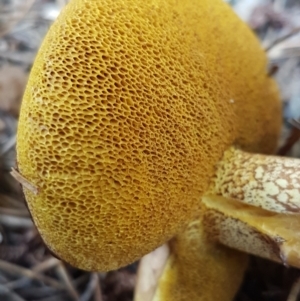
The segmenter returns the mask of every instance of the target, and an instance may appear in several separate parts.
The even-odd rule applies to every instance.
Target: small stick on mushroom
[[[23,176],[15,169],[13,167],[10,174],[25,188],[26,188],[34,194],[37,195],[38,193],[38,188],[35,186]]]

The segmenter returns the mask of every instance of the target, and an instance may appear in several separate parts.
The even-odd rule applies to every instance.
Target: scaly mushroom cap
[[[90,270],[110,270],[132,262],[172,237],[182,226],[195,217],[201,197],[208,187],[216,163],[228,147],[233,144],[250,151],[271,152],[275,147],[281,122],[277,88],[266,72],[266,57],[257,40],[251,32],[223,1],[199,0],[73,0],[63,11],[46,36],[35,61],[24,97],[20,116],[17,146],[19,172],[31,185],[32,189],[24,188],[26,199],[36,225],[49,248],[63,259],[80,268]]]

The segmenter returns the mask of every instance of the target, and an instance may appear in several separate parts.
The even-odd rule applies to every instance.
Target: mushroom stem
[[[206,208],[204,216],[204,225],[209,237],[214,240],[228,246],[242,251],[297,267],[300,267],[300,236],[299,232],[300,224],[300,160],[290,158],[252,154],[231,148],[224,153],[223,159],[218,164],[216,173],[209,190],[202,199],[203,203]]]
[[[151,272],[157,261],[156,257],[161,257],[161,253],[152,253],[144,258],[141,262],[139,268],[138,279],[135,296],[135,301],[163,301],[170,300],[174,301],[191,300],[195,301],[214,300],[231,301],[236,293],[241,283],[247,264],[247,255],[239,252],[219,245],[207,240],[201,221],[202,217],[196,221],[190,223],[184,231],[173,239],[169,243],[171,253],[167,259],[163,272],[160,278],[156,278],[157,283],[151,286],[157,289],[146,296],[139,293],[143,290],[141,278]]]
[[[223,244],[229,247],[252,254],[289,265],[300,268],[300,215],[296,214],[277,213],[269,211],[233,200],[217,196],[207,196],[203,198],[203,203],[207,207],[203,221],[208,237],[212,240]]]
[[[212,195],[222,196],[229,199],[235,199],[245,203],[271,211],[281,213],[300,213],[300,160],[298,159],[275,156],[271,156],[247,153],[234,148],[229,148],[225,153],[222,159],[217,166],[217,171],[212,183],[211,187],[207,194]]]

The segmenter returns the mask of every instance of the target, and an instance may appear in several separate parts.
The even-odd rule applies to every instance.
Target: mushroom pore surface
[[[47,34],[35,61],[24,97],[20,115],[17,144],[17,157],[19,172],[38,190],[37,195],[24,187],[24,193],[35,223],[48,247],[60,257],[73,265],[86,270],[111,270],[132,262],[169,239],[189,221],[197,218],[202,195],[208,187],[216,163],[229,146],[236,145],[249,151],[272,152],[275,146],[280,126],[280,108],[276,86],[266,73],[266,56],[252,33],[223,1],[199,0],[71,0]]]

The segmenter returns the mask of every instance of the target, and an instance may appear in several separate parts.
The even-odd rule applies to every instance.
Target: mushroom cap
[[[275,147],[281,123],[280,107],[277,87],[266,71],[266,56],[255,36],[223,1],[199,0],[71,0],[49,31],[37,55],[24,96],[20,116],[17,141],[17,162],[20,173],[35,189],[24,188],[24,193],[35,223],[48,247],[61,258],[75,266],[87,270],[111,270],[132,262],[169,239],[188,222],[197,217],[200,206],[201,197],[208,187],[216,163],[229,146],[235,145],[249,151],[272,152]]]

